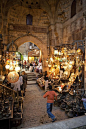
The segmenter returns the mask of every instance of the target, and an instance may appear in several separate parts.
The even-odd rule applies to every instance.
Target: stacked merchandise
[[[45,81],[43,75],[42,77],[37,79],[37,84],[42,88],[46,87],[45,86]]]

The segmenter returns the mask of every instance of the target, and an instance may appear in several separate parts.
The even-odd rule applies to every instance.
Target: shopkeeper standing
[[[45,85],[45,93],[47,91],[48,85],[48,75],[46,70],[44,75]]]

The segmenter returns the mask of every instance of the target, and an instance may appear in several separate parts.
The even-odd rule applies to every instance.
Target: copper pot
[[[67,114],[68,117],[71,118],[74,116],[73,113],[72,109],[71,111],[70,109],[69,112]]]

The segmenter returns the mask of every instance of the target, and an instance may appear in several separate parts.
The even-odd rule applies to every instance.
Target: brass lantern
[[[9,73],[7,77],[9,82],[9,83],[13,83],[17,82],[19,78],[19,74],[17,72],[13,71]]]

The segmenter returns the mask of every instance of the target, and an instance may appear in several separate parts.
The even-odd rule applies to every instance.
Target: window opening
[[[32,15],[28,14],[26,17],[26,24],[28,25],[32,25],[33,17]]]

